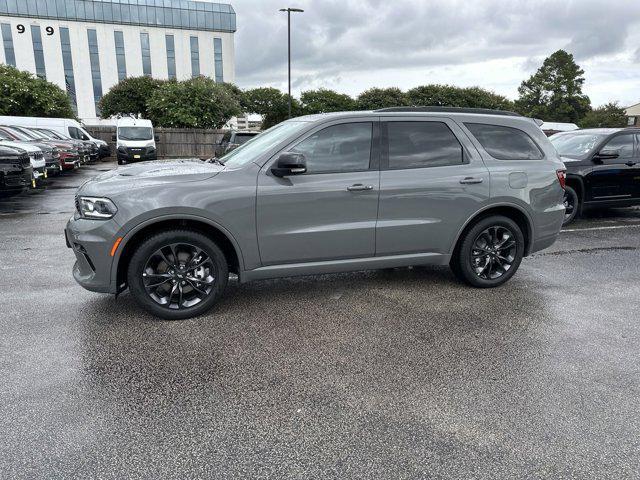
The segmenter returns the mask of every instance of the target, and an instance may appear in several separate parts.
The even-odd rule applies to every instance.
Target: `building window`
[[[222,48],[222,40],[219,38],[214,38],[214,55],[215,77],[215,82],[223,82],[223,71]]]
[[[190,39],[191,63],[192,75],[194,78],[200,75],[199,52],[199,45],[197,36],[191,36]]]
[[[149,33],[140,33],[142,57],[143,75],[148,76],[152,76],[151,61],[150,48]]]
[[[11,25],[3,22],[0,26],[2,35],[5,57],[6,64],[16,67],[15,54],[12,35]]]
[[[42,79],[46,79],[46,72],[44,58],[44,53],[43,49],[41,33],[39,25],[31,25],[31,31],[33,47],[35,61],[36,71],[36,75]]]
[[[236,15],[231,5],[218,3],[188,0],[25,0],[0,0],[0,15],[31,17],[72,21],[111,23],[210,31],[214,30],[232,32],[236,31]]]
[[[171,81],[171,79],[176,79],[176,69],[175,54],[175,50],[174,35],[166,35],[165,39],[166,41],[167,63],[168,77]]]
[[[102,96],[102,89],[100,67],[96,29],[88,29],[87,31],[90,63],[92,78],[95,108],[97,117],[101,114],[98,106],[98,103]]]
[[[71,100],[74,111],[77,115],[77,104],[75,86],[72,58],[72,53],[68,27],[62,27],[59,29],[60,33],[61,48],[65,80],[66,90]]]
[[[126,67],[125,52],[123,32],[121,31],[114,31],[114,40],[115,44],[116,60],[118,76],[118,80],[120,81],[126,78]]]

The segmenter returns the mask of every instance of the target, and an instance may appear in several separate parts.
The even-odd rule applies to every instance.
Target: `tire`
[[[565,216],[563,222],[563,226],[567,225],[574,221],[575,219],[579,217],[580,204],[579,203],[579,198],[576,191],[572,187],[567,185],[565,188],[564,199],[565,209]]]
[[[217,245],[208,237],[198,232],[187,230],[171,230],[154,235],[144,240],[134,252],[128,265],[127,278],[131,293],[140,306],[155,316],[169,320],[185,319],[200,315],[209,310],[222,296],[228,281],[228,266],[225,256]],[[191,265],[199,267],[195,269],[189,269]]]
[[[117,162],[118,165],[124,165],[124,162],[122,160],[118,159]]]
[[[525,243],[524,236],[519,226],[510,218],[502,216],[491,216],[479,220],[464,233],[450,263],[453,272],[461,281],[478,288],[492,288],[503,284],[513,276],[519,267],[525,251]],[[503,248],[493,249],[493,245],[502,245]]]

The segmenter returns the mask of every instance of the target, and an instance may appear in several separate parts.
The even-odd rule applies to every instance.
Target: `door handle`
[[[483,182],[483,178],[475,177],[464,177],[466,178],[460,180],[459,183],[462,184],[479,184]]]
[[[634,166],[637,162],[628,161],[624,164],[630,167]]]
[[[354,185],[348,186],[347,189],[349,191],[364,191],[373,190],[373,185],[355,184]]]

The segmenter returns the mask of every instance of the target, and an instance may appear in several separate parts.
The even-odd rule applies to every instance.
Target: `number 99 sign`
[[[22,24],[18,24],[16,27],[17,33],[21,34],[25,33],[26,29],[26,27]],[[55,31],[54,27],[50,26],[45,27],[45,31],[48,36],[52,36],[53,35]]]

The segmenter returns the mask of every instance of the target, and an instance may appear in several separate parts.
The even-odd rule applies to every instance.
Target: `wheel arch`
[[[223,227],[208,219],[192,215],[177,215],[175,216],[162,216],[141,223],[128,232],[122,239],[114,256],[111,273],[111,280],[117,293],[122,292],[126,287],[126,267],[137,246],[154,233],[176,228],[193,230],[209,237],[218,245],[223,252],[229,266],[229,271],[240,275],[244,266],[242,253],[237,242],[231,233]]]
[[[529,214],[522,208],[514,204],[505,203],[503,204],[495,204],[487,206],[483,209],[478,211],[468,219],[459,231],[454,242],[454,247],[452,251],[452,257],[456,255],[462,241],[464,234],[480,220],[493,215],[501,215],[511,219],[517,223],[523,233],[525,240],[525,249],[524,256],[528,255],[533,244],[534,233],[532,220]]]
[[[573,188],[578,196],[578,199],[580,203],[580,208],[583,205],[585,196],[585,187],[583,178],[577,175],[567,174],[566,181],[566,185],[567,185]]]

